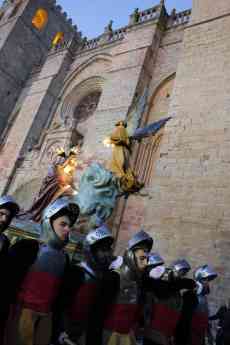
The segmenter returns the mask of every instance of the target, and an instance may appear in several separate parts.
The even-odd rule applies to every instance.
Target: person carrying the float
[[[52,314],[53,308],[65,276],[65,272],[68,266],[68,256],[64,250],[68,242],[71,228],[78,218],[79,212],[79,206],[64,196],[48,206],[45,210],[42,219],[42,231],[40,241],[32,240],[22,240],[13,245],[9,251],[9,265],[14,273],[11,282],[11,286],[13,286],[15,299],[11,309],[10,316],[7,325],[5,341],[5,345],[48,345],[50,341],[52,329]]]
[[[182,304],[180,312],[180,316],[176,326],[174,341],[175,345],[187,345],[190,343],[191,337],[191,323],[193,316],[194,311],[196,308],[198,304],[197,291],[198,285],[197,287],[197,283],[194,279],[195,284],[193,289],[189,289],[182,291],[181,292],[181,298]]]
[[[228,340],[227,344],[230,344],[230,317],[229,319],[230,311],[230,300],[227,300],[229,301],[223,303],[214,315],[209,316],[209,321],[218,321],[217,328],[216,337],[215,342],[216,340],[216,345],[223,345],[224,343],[225,333],[228,334]],[[226,329],[226,323],[228,324]]]
[[[203,265],[198,268],[194,273],[194,278],[196,281],[198,286],[197,290],[198,304],[193,314],[191,325],[191,340],[190,345],[203,345],[205,342],[205,338],[208,334],[208,329],[209,325],[208,321],[209,315],[208,301],[207,297],[210,292],[210,283],[217,278],[217,274],[210,265]]]
[[[147,302],[150,304],[147,308],[151,309],[148,320],[146,322],[144,337],[144,345],[154,345],[152,344],[166,345],[171,344],[174,338],[177,324],[180,318],[183,302],[181,292],[184,289],[193,289],[197,286],[194,281],[185,277],[188,272],[191,268],[188,262],[184,259],[180,259],[172,263],[169,269],[165,269],[162,260],[156,258],[155,268],[149,274],[152,279],[148,284],[144,283],[145,289],[151,292],[151,301]],[[153,261],[153,258],[151,258],[150,265]],[[158,278],[158,284],[155,283]]]
[[[19,212],[19,206],[11,196],[3,195],[5,196],[0,197],[0,268],[2,277],[4,277],[4,281],[1,281],[0,288],[0,295],[2,296],[0,304],[0,344],[4,343],[3,342],[3,336],[5,325],[6,320],[8,316],[9,302],[8,285],[8,281],[7,276],[8,278],[9,273],[7,269],[7,260],[8,250],[10,245],[10,241],[4,232],[6,231],[12,220]]]
[[[63,297],[62,301],[64,301],[62,308],[65,312],[64,321],[64,331],[59,338],[59,342],[63,344],[67,343],[70,341],[77,344],[85,344],[85,334],[89,318],[94,318],[94,311],[92,307],[95,302],[95,298],[97,290],[97,286],[103,278],[103,277],[108,270],[113,258],[112,252],[113,250],[112,246],[114,241],[114,239],[109,229],[106,225],[102,225],[97,228],[90,231],[87,235],[84,241],[83,247],[84,261],[79,264],[72,265],[65,283],[65,287],[63,290]]]
[[[94,319],[89,320],[87,335],[86,340],[86,345],[114,345],[119,343],[121,345],[132,345],[136,344],[135,332],[140,320],[142,314],[143,298],[142,277],[147,265],[148,254],[151,250],[153,243],[153,239],[144,231],[142,230],[137,233],[129,240],[128,245],[123,257],[120,261],[120,266],[114,267],[104,278],[97,292],[96,302],[93,307],[94,313]]]
[[[10,224],[12,220],[19,212],[19,206],[11,196],[5,196],[7,195],[0,197],[0,265],[4,264],[4,261],[2,262],[9,248],[10,242],[8,238],[4,233],[7,229]]]
[[[144,310],[144,333],[143,344],[154,343],[151,334],[152,333],[151,320],[153,316],[154,310],[154,306],[156,302],[155,294],[153,293],[152,289],[145,291]],[[150,253],[148,257],[148,265],[146,269],[146,273],[148,278],[149,278],[149,276],[154,279],[161,279],[165,273],[166,271],[165,262],[163,258],[157,253]]]

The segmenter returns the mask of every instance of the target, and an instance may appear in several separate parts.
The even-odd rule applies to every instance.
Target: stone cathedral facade
[[[84,38],[55,0],[5,0],[0,13],[0,193],[12,194],[24,208],[28,208],[37,192],[58,147],[68,148],[77,144],[81,145],[80,163],[76,175],[76,183],[82,172],[94,160],[105,164],[112,152],[102,144],[118,120],[125,119],[129,122],[143,126],[167,116],[173,116],[157,137],[146,139],[133,147],[133,166],[140,180],[145,183],[145,192],[119,201],[111,223],[117,239],[117,253],[123,250],[129,237],[142,226],[154,236],[156,249],[169,261],[182,256],[188,258],[193,266],[208,262],[216,268],[220,275],[215,294],[219,299],[229,295],[230,261],[230,95],[230,5],[229,0],[193,0],[193,8],[182,12],[167,13],[164,1],[151,8],[130,14],[125,27],[113,31],[111,21],[101,35],[91,41]]]

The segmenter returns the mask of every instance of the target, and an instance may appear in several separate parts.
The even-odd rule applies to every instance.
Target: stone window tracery
[[[82,146],[84,142],[84,138],[88,130],[88,124],[87,120],[93,115],[98,105],[100,99],[101,93],[101,91],[94,91],[82,98],[76,107],[74,111],[73,118],[72,134],[71,141],[71,145],[78,145]]]
[[[83,98],[77,106],[74,112],[74,117],[76,121],[76,124],[79,123],[83,122],[93,115],[98,105],[101,94],[101,92],[100,91],[96,91],[92,93],[91,93]]]

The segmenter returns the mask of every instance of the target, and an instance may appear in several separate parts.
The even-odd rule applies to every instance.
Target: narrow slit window
[[[54,47],[62,43],[63,43],[64,39],[64,33],[62,32],[57,32],[54,38],[53,37],[52,46]]]

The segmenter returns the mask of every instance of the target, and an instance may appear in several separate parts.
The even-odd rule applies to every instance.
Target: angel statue
[[[106,138],[104,142],[105,145],[112,146],[112,158],[106,167],[119,179],[119,186],[121,190],[125,193],[134,193],[139,191],[145,185],[138,180],[132,168],[130,163],[131,153],[131,146],[133,141],[135,140],[139,141],[144,138],[150,136],[154,136],[166,123],[170,118],[169,117],[156,122],[151,124],[143,128],[139,128],[135,130],[134,134],[129,135],[126,122],[122,121],[117,122],[113,131],[109,138]]]
[[[109,144],[112,146],[112,158],[107,167],[116,177],[118,177],[121,190],[125,192],[138,192],[144,185],[138,181],[130,165],[131,147],[131,141],[127,129],[127,124],[123,121],[119,121],[115,126],[115,127],[107,142]]]
[[[40,222],[43,210],[48,206],[48,204],[63,196],[72,196],[77,193],[76,188],[74,184],[74,174],[76,170],[78,164],[78,160],[77,160],[80,150],[78,146],[74,146],[70,150],[67,156],[63,148],[59,148],[57,151],[57,155],[55,161],[50,165],[48,169],[48,173],[44,179],[43,178],[42,184],[37,196],[36,196],[30,209],[20,214],[18,218],[28,218],[36,222]]]

